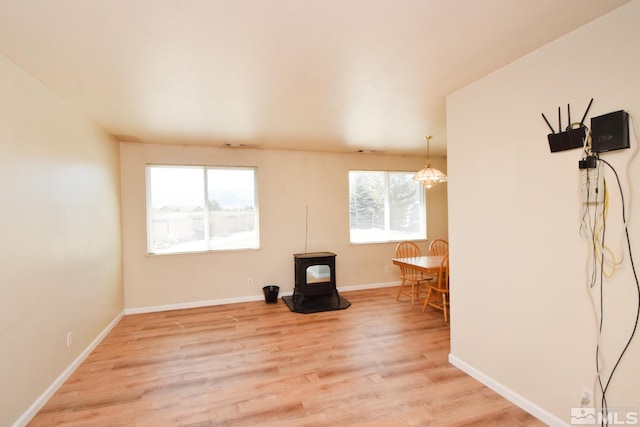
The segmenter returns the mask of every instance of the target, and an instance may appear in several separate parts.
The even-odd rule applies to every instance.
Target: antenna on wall
[[[307,249],[308,233],[308,205],[306,205],[305,220],[305,236],[304,253],[307,253]]]

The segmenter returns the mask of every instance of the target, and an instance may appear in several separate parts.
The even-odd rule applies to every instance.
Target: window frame
[[[151,256],[178,255],[187,254],[199,254],[213,252],[228,252],[257,250],[261,249],[258,178],[258,166],[249,166],[197,164],[183,164],[147,163],[145,167],[146,207],[145,217],[146,221],[146,255]],[[153,248],[154,242],[153,236],[152,197],[152,185],[151,172],[152,168],[173,168],[198,169],[202,170],[203,188],[202,196],[203,232],[202,249],[167,251],[159,251]],[[209,185],[208,170],[249,170],[253,172],[253,210],[254,214],[253,225],[253,230],[255,245],[240,247],[225,247],[217,248],[211,246],[210,225],[210,215],[208,190]]]
[[[368,244],[395,243],[406,240],[417,241],[426,241],[428,225],[427,220],[427,196],[425,188],[419,182],[415,182],[416,187],[416,192],[419,196],[418,221],[419,231],[413,235],[398,235],[394,237],[394,233],[391,229],[391,212],[389,175],[394,174],[404,174],[413,176],[416,172],[403,170],[377,170],[351,169],[348,173],[348,195],[349,235],[349,243],[355,245]],[[352,211],[351,207],[352,199],[352,185],[351,178],[353,173],[375,173],[384,174],[384,193],[382,197],[384,200],[384,224],[385,228],[383,232],[386,238],[382,239],[367,239],[369,240],[358,239],[354,240],[352,224]]]

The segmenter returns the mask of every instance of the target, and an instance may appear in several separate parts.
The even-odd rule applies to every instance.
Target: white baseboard
[[[255,296],[239,297],[223,299],[206,300],[182,303],[171,304],[151,306],[132,308],[126,308],[124,312],[126,315],[148,313],[184,309],[195,308],[219,305],[246,302],[263,300],[264,296]]]
[[[513,403],[548,425],[554,427],[570,427],[570,424],[552,414],[490,377],[450,353],[448,358],[450,363],[491,389]]]
[[[59,376],[49,386],[32,404],[14,423],[12,427],[25,427],[31,419],[39,412],[46,403],[70,376],[87,357],[100,343],[121,319],[125,314],[122,312],[112,320],[109,324]]]
[[[205,300],[183,303],[161,305],[131,308],[125,308],[124,315],[160,312],[165,311],[203,307],[228,304],[246,302],[259,301],[263,300],[264,295],[253,295],[251,296],[230,298],[224,299]],[[395,286],[399,286],[396,280],[395,282],[379,283],[338,287],[338,292],[346,292],[358,290],[370,289]],[[291,291],[278,294],[281,297],[291,295]]]
[[[399,281],[392,282],[376,283],[368,284],[340,287],[337,289],[341,292],[346,292],[359,290],[372,289],[399,286]]]

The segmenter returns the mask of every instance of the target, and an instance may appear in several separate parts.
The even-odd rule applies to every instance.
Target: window
[[[367,243],[426,239],[426,210],[424,190],[418,182],[413,181],[414,172],[358,171],[349,171],[350,223],[350,242],[355,243]]]
[[[176,166],[157,165],[147,165],[147,237],[148,253],[155,254],[182,253],[225,250],[254,249],[259,248],[259,235],[256,187],[256,168],[242,167]]]

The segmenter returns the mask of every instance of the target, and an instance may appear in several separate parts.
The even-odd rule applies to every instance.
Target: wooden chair
[[[421,272],[412,269],[407,267],[400,266],[402,281],[396,297],[397,301],[401,295],[406,295],[411,297],[411,307],[413,307],[421,292],[426,292],[426,289],[421,289],[426,282],[433,280],[433,278],[425,275]],[[415,243],[408,241],[397,244],[395,251],[395,257],[398,258],[421,257],[421,253],[420,249]],[[411,290],[404,290],[407,284],[411,285]]]
[[[429,254],[432,255],[447,255],[449,250],[448,247],[448,243],[446,240],[442,239],[435,239],[430,243],[429,248]]]
[[[426,312],[427,305],[443,311],[444,317],[444,321],[448,323],[449,313],[449,255],[446,253],[440,266],[437,278],[433,283],[427,284],[427,295],[423,307],[423,312]]]

